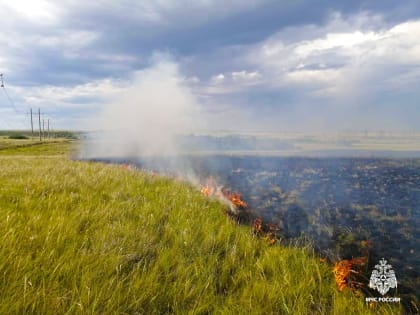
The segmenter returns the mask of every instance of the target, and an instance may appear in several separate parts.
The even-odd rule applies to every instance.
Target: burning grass
[[[222,214],[227,205],[204,197],[191,186],[160,177],[115,166],[94,163],[69,161],[62,156],[48,153],[49,157],[39,155],[40,146],[35,150],[37,157],[0,154],[0,275],[0,314],[127,314],[198,313],[309,314],[390,314],[397,311],[384,305],[381,309],[370,310],[363,300],[350,292],[340,292],[335,288],[333,275],[327,264],[321,264],[309,248],[289,248],[269,245],[266,241],[254,237],[247,226],[240,226]],[[267,227],[261,221],[261,231]]]
[[[357,295],[361,294],[359,290],[363,287],[363,283],[358,280],[358,275],[360,275],[362,271],[361,269],[366,265],[367,261],[367,257],[360,257],[356,258],[352,258],[351,260],[341,260],[335,263],[333,270],[335,277],[335,281],[340,292],[347,288],[353,291]]]
[[[242,216],[248,216],[249,213],[248,208],[248,204],[241,198],[241,194],[237,192],[230,192],[229,189],[218,186],[215,183],[213,179],[208,179],[206,184],[201,186],[200,192],[206,197],[214,197],[225,203],[227,203],[230,209],[227,213],[232,219],[236,221]],[[270,223],[263,225],[261,218],[255,218],[251,225],[253,235],[260,237],[266,240],[270,245],[274,245],[277,241],[277,231],[279,230],[278,225]]]

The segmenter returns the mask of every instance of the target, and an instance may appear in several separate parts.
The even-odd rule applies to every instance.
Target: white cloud
[[[391,27],[385,27],[381,19],[376,16],[371,19],[373,25],[367,26],[367,17],[365,13],[358,17],[351,17],[346,20],[336,13],[325,26],[303,26],[300,30],[296,28],[285,30],[271,36],[262,42],[253,46],[248,50],[247,57],[248,63],[256,68],[269,79],[265,83],[274,86],[283,86],[301,84],[303,93],[306,86],[311,88],[307,92],[311,95],[338,97],[354,97],[358,95],[364,95],[369,86],[375,86],[375,93],[380,89],[387,89],[392,81],[386,76],[399,77],[398,84],[402,86],[402,81],[411,79],[419,73],[411,71],[410,67],[420,66],[420,21],[412,21],[401,23]],[[296,41],[290,35],[299,32],[300,38]],[[401,70],[403,66],[407,66],[405,70]]]
[[[59,8],[50,1],[42,0],[14,0],[12,1],[4,1],[0,6],[0,12],[6,13],[8,10],[9,14],[7,15],[2,15],[2,19],[9,18],[11,14],[15,13],[18,18],[24,20],[29,20],[38,24],[50,24],[56,22],[59,14]]]
[[[199,89],[199,93],[203,96],[217,95],[234,93],[239,92],[245,88],[251,86],[259,84],[261,80],[261,74],[257,71],[251,71],[244,70],[240,71],[235,71],[228,73],[220,73],[211,77],[207,84],[203,84]]]
[[[48,108],[56,108],[58,105],[60,108],[71,107],[84,107],[89,106],[90,103],[99,104],[104,100],[108,99],[113,96],[122,91],[128,83],[124,81],[115,81],[107,78],[73,86],[40,86],[22,89],[23,88],[15,88],[16,94],[22,95],[22,98],[27,107],[36,107],[41,106],[48,110]],[[77,102],[77,98],[83,100],[86,98],[93,100],[89,102]]]
[[[219,74],[211,77],[210,83],[211,82],[213,84],[221,84],[225,79],[225,75],[221,73]]]
[[[303,58],[305,58],[313,54],[321,53],[328,50],[335,49],[348,49],[372,42],[382,39],[385,35],[380,33],[370,32],[364,33],[360,31],[355,31],[350,33],[330,33],[326,34],[325,38],[312,40],[305,42],[299,43],[294,50],[296,54]]]
[[[48,64],[47,59],[51,57],[55,59],[66,58],[78,58],[86,53],[86,49],[102,35],[96,31],[79,28],[73,25],[64,25],[62,19],[66,6],[57,6],[49,1],[38,0],[30,1],[18,0],[20,1],[8,1],[0,4],[0,16],[2,16],[2,31],[0,34],[0,55],[2,59],[0,61],[1,71],[10,74],[12,73],[16,76],[32,68],[37,68],[38,64]],[[47,71],[51,69],[41,69]]]
[[[0,35],[0,71],[5,73],[8,85],[14,75],[15,84],[40,86],[15,89],[21,101],[17,105],[71,109],[92,108],[101,103],[103,96],[111,95],[125,83],[111,81],[105,77],[116,75],[123,77],[145,66],[154,50],[164,47],[176,55],[180,63],[180,73],[185,83],[194,89],[194,94],[223,101],[262,108],[268,112],[270,103],[298,107],[297,103],[314,104],[341,103],[366,104],[377,101],[384,95],[414,93],[420,80],[420,20],[412,20],[390,25],[391,19],[368,13],[359,13],[352,16],[334,13],[321,25],[303,24],[282,28],[287,22],[259,25],[251,32],[244,33],[243,18],[259,6],[255,21],[264,14],[266,1],[190,1],[116,1],[106,0],[97,2],[65,0],[58,2],[39,0],[19,0],[0,3],[3,31]],[[229,20],[239,22],[225,38],[223,32]],[[262,34],[269,34],[277,24],[278,31],[261,40]],[[322,16],[317,13],[307,19],[314,21]],[[211,29],[208,40],[203,34]],[[64,86],[46,85],[45,81],[57,85],[68,84]],[[291,23],[297,23],[295,17],[291,17]],[[194,41],[185,40],[191,35]],[[212,36],[220,34],[216,40]]]
[[[338,79],[339,75],[339,70],[335,69],[320,69],[318,70],[303,70],[291,71],[286,73],[286,80],[292,83],[304,83],[314,85],[327,83],[329,84],[333,82]]]
[[[9,85],[7,89],[10,96],[14,102],[18,112],[16,113],[11,106],[2,109],[0,124],[0,128],[28,128],[27,119],[27,114],[31,108],[35,111],[40,108],[45,117],[51,118],[57,128],[89,128],[90,112],[96,111],[110,100],[114,98],[127,88],[129,81],[113,80],[109,78],[92,81],[87,83],[70,86],[54,86],[46,85],[30,87],[20,87]],[[63,111],[72,113],[69,115],[62,115]],[[2,92],[1,98],[6,101]]]
[[[241,70],[243,71],[233,72],[231,73],[232,79],[235,81],[250,82],[258,80],[261,76],[261,74],[257,71],[249,72],[245,70]]]
[[[262,120],[263,116],[272,117],[272,121],[282,121],[283,128],[318,128],[312,124],[316,119],[327,128],[388,128],[384,125],[395,118],[399,120],[390,128],[410,128],[419,113],[414,102],[420,95],[417,88],[420,77],[420,20],[412,20],[390,25],[379,16],[364,13],[345,17],[334,13],[325,25],[304,25],[284,29],[260,42],[247,45],[224,47],[224,51],[213,55],[216,64],[222,55],[224,68],[222,75],[214,75],[200,92],[210,99],[211,97],[226,103],[230,102],[245,112],[253,113],[254,120]]]

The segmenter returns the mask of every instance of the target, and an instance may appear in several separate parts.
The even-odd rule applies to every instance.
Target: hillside
[[[309,248],[288,248],[269,245],[266,241],[253,237],[249,227],[239,226],[224,214],[224,205],[206,198],[188,184],[114,165],[69,160],[67,156],[74,147],[74,142],[62,140],[37,145],[19,146],[13,141],[0,149],[0,276],[0,314],[159,314],[172,313],[207,314],[211,313],[236,314],[386,314],[398,313],[387,306],[369,308],[361,297],[357,297],[349,291],[340,292],[336,289],[331,266],[320,261]]]

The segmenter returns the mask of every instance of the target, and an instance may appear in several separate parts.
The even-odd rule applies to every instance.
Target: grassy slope
[[[356,298],[349,292],[340,293],[336,291],[330,266],[322,263],[307,249],[271,247],[261,240],[253,238],[249,228],[235,224],[223,214],[223,205],[205,198],[186,184],[123,169],[119,167],[94,163],[69,161],[64,154],[68,148],[67,142],[0,150],[0,314],[12,313],[61,314],[125,314],[184,313],[197,314],[216,313],[239,314],[245,313],[268,314],[363,314],[393,313],[386,306],[371,310],[364,303],[362,298]]]

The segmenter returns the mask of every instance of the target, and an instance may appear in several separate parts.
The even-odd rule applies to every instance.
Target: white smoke
[[[189,133],[198,128],[202,127],[205,120],[200,113],[200,107],[193,94],[187,86],[185,80],[180,74],[176,63],[164,57],[158,57],[150,67],[135,73],[129,85],[120,91],[116,95],[98,116],[95,123],[97,132],[86,141],[81,150],[81,158],[92,158],[99,157],[103,158],[177,155],[179,153],[176,143],[176,135]]]

